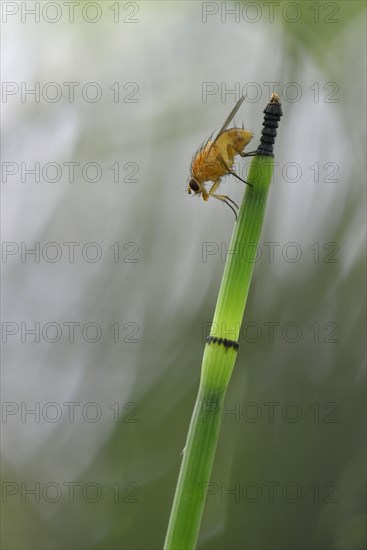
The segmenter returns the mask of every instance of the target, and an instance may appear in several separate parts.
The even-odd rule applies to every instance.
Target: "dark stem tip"
[[[257,155],[268,156],[273,156],[273,147],[277,133],[278,123],[283,114],[278,94],[273,93],[268,104],[264,110],[264,115],[263,128],[261,133],[260,144],[257,150]]]

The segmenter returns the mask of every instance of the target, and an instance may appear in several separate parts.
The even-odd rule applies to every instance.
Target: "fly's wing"
[[[208,153],[217,140],[220,136],[226,129],[236,114],[244,100],[245,100],[246,96],[242,96],[233,109],[225,121],[214,140],[211,144]]]

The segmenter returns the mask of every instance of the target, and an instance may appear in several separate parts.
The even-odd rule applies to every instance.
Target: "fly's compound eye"
[[[200,189],[198,184],[194,178],[191,178],[188,185],[188,191],[190,195],[191,191],[195,192],[193,193],[198,193]]]

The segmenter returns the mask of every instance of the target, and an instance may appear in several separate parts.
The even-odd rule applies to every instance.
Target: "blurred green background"
[[[189,422],[198,386],[204,338],[213,313],[234,220],[232,213],[217,201],[202,202],[184,194],[192,156],[202,141],[218,129],[242,93],[248,96],[235,119],[254,132],[253,149],[258,145],[264,109],[272,91],[279,92],[284,111],[275,148],[276,167],[268,204],[261,248],[246,309],[238,359],[228,391],[220,439],[198,545],[202,549],[320,549],[356,550],[365,547],[364,469],[365,457],[365,245],[366,31],[364,2],[108,2],[2,2],[3,111],[3,197],[2,544],[3,549],[158,549],[162,547]],[[229,177],[220,188],[238,202],[244,193],[242,183]],[[245,177],[248,161],[236,166]]]

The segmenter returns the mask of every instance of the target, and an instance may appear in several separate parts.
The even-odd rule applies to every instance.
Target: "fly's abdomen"
[[[252,132],[241,128],[232,128],[223,132],[223,141],[225,141],[227,145],[231,145],[234,150],[239,153],[243,151],[252,138]]]
[[[221,157],[226,165],[231,168],[234,162],[234,158],[237,154],[241,153],[252,138],[252,132],[238,128],[233,128],[223,132],[213,147],[218,157]]]

